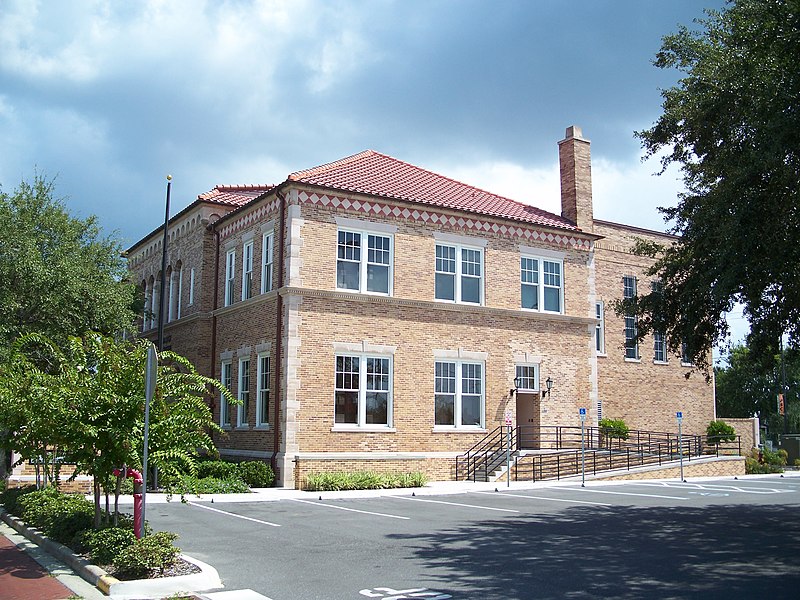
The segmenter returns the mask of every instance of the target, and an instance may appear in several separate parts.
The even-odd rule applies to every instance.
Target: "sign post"
[[[510,470],[510,450],[512,439],[511,431],[512,423],[512,414],[509,410],[505,414],[505,424],[507,429],[506,450],[506,471],[507,487],[510,487],[510,479],[511,475]]]
[[[579,414],[581,425],[581,456],[582,460],[581,464],[582,478],[582,483],[581,487],[585,487],[585,428],[586,412],[586,408],[579,408]]]
[[[683,465],[683,458],[682,435],[682,424],[683,416],[681,411],[676,412],[676,417],[678,425],[678,441],[680,461],[680,478],[682,482],[685,482],[684,478]]]
[[[148,346],[145,379],[145,406],[144,429],[143,452],[142,485],[141,531],[139,536],[144,538],[145,532],[145,519],[148,467],[148,446],[149,424],[149,414],[150,404],[155,392],[157,377],[158,356],[155,348],[152,344]]]

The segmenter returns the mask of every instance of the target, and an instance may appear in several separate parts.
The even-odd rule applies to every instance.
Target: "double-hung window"
[[[253,269],[253,243],[252,240],[245,243],[243,247],[242,272],[242,300],[246,300],[252,297]]]
[[[471,248],[458,245],[452,245],[436,243],[435,270],[435,299],[460,303],[483,304],[483,250],[479,248]]]
[[[484,380],[483,375],[484,367],[483,363],[460,361],[435,361],[435,426],[440,427],[469,428],[482,428],[484,424]]]
[[[389,427],[392,417],[392,372],[392,361],[390,357],[359,355],[337,355],[335,359],[335,425],[347,427]]]
[[[520,264],[521,286],[521,307],[525,309],[557,313],[563,312],[563,261],[538,257],[522,256]]]
[[[262,240],[261,271],[261,293],[265,293],[273,289],[273,262],[274,240],[274,232],[264,233]]]
[[[391,288],[392,240],[391,236],[368,232],[353,231],[340,229],[338,233],[337,246],[337,289],[379,294],[389,295]]]
[[[605,330],[604,315],[604,304],[601,300],[595,303],[595,315],[596,319],[595,334],[595,345],[597,354],[601,355],[605,355],[605,335],[604,328]]]
[[[637,360],[640,358],[637,338],[638,330],[636,315],[631,314],[625,314],[624,319],[625,349],[625,359]],[[623,278],[623,298],[627,300],[636,297],[637,291],[637,281],[635,276],[624,275]]]
[[[230,405],[225,396],[221,394],[220,399],[220,426],[225,427],[231,427],[231,422]],[[224,387],[229,391],[232,389],[232,366],[230,361],[223,361],[221,365],[221,376],[220,380]]]
[[[239,358],[238,398],[240,402],[237,408],[237,427],[246,427],[248,424],[249,400],[250,396],[250,358]]]
[[[515,366],[515,383],[517,391],[532,392],[539,391],[539,366],[536,364],[520,364]]]
[[[225,288],[224,306],[228,306],[234,303],[234,286],[236,254],[235,248],[227,252],[226,257]]]
[[[270,367],[270,356],[267,354],[258,354],[257,377],[257,387],[256,426],[263,426],[268,425],[269,421],[270,376],[271,378]]]
[[[657,331],[653,333],[654,343],[654,362],[659,363],[667,363],[666,342],[664,333]]]

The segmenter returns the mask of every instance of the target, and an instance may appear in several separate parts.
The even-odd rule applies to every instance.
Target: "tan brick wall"
[[[758,439],[759,433],[759,419],[755,417],[753,418],[717,418],[720,420],[733,427],[740,439],[742,454],[747,455],[752,448],[758,447],[759,443]]]
[[[625,360],[624,341],[624,319],[616,316],[611,305],[613,301],[622,297],[622,275],[635,275],[638,279],[638,289],[640,293],[648,292],[649,280],[643,273],[650,263],[648,259],[630,254],[636,237],[667,243],[673,238],[631,228],[595,221],[595,233],[605,236],[596,245],[596,276],[597,298],[605,303],[605,356],[598,357],[598,384],[604,417],[624,419],[632,429],[672,432],[677,431],[676,412],[683,412],[683,432],[687,434],[703,434],[708,424],[714,417],[713,383],[706,383],[703,375],[682,364],[679,357],[669,355],[667,364],[656,364],[653,359],[653,339],[649,337],[639,344],[640,360],[636,362]]]
[[[721,457],[714,459],[704,459],[700,461],[688,461],[684,463],[683,472],[684,478],[695,477],[720,477],[744,475],[745,471],[744,457]],[[667,468],[651,467],[618,474],[593,478],[597,480],[607,481],[614,480],[633,480],[675,478],[680,478],[680,466]]]

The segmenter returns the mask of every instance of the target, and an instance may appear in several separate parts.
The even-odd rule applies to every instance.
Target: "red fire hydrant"
[[[125,477],[129,478],[133,478],[134,486],[133,499],[134,497],[134,532],[137,539],[140,539],[142,535],[142,517],[143,497],[142,493],[143,487],[143,478],[140,472],[134,469],[127,468],[125,472]],[[122,469],[114,469],[113,474],[118,477],[122,473]]]

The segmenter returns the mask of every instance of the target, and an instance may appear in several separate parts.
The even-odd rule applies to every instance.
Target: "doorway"
[[[540,395],[536,392],[518,392],[516,395],[516,409],[518,433],[518,437],[517,444],[519,449],[540,449]]]

